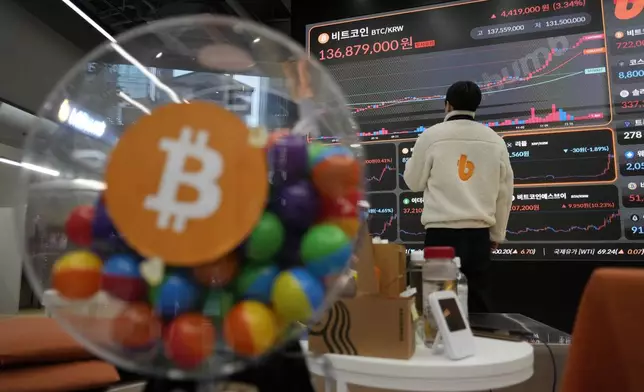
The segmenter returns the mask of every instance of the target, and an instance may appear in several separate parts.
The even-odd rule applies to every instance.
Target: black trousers
[[[461,270],[465,275],[468,281],[468,312],[473,313],[487,313],[492,311],[488,291],[489,278],[492,266],[491,257],[491,242],[489,236],[489,229],[461,229],[431,228],[426,230],[425,246],[446,246],[453,247],[457,256],[461,258]]]

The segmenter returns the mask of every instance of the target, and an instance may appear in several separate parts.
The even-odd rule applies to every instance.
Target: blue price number
[[[638,225],[626,229],[626,238],[630,240],[640,240],[644,239],[644,226]]]
[[[514,151],[510,153],[510,158],[529,158],[530,156],[530,151]]]
[[[638,70],[622,71],[618,72],[616,77],[620,80],[630,80],[638,78],[644,78],[644,69],[636,69]]]
[[[625,162],[620,165],[620,171],[623,176],[635,176],[644,175],[644,162],[637,161],[633,162]]]

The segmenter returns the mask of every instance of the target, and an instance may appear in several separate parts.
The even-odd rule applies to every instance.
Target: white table
[[[440,391],[444,392],[459,391],[483,391],[515,385],[528,380],[533,374],[533,347],[527,343],[487,339],[476,337],[477,356],[453,362],[442,355],[434,355],[430,349],[417,345],[415,355],[408,360],[400,360],[330,354],[316,358],[311,355],[307,357],[310,371],[314,374],[325,378],[327,392],[331,382],[335,380],[337,392],[347,392],[347,384],[354,384],[362,386],[405,391]],[[302,342],[303,348],[308,353],[308,342]],[[327,374],[330,366],[331,374]]]

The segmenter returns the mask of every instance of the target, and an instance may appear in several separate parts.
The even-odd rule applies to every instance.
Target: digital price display
[[[405,170],[407,161],[410,159],[413,152],[415,142],[403,142],[398,144],[399,160],[399,171],[398,180],[399,188],[403,190],[408,190],[409,188],[404,180],[403,174]]]
[[[515,177],[515,185],[525,185],[575,183],[596,183],[600,182],[611,183],[616,179],[615,141],[612,129],[601,129],[599,130],[555,131],[533,133],[527,132],[504,135]]]
[[[385,191],[397,189],[396,146],[392,144],[377,144],[366,150],[365,166],[367,186],[373,191]]]
[[[395,195],[390,193],[374,193],[369,196],[369,200],[370,204],[368,225],[370,233],[374,236],[391,241],[397,240],[398,236],[398,213]]]
[[[425,229],[421,223],[420,219],[422,214],[424,201],[422,193],[402,192],[399,197],[401,214],[400,221],[400,239],[405,242],[420,242],[424,241],[425,235]]]
[[[515,197],[507,231],[507,241],[493,252],[495,258],[506,260],[636,260],[644,256],[644,0],[614,1],[559,1],[519,0],[510,2],[494,1],[462,1],[307,26],[307,44],[310,55],[323,63],[344,89],[349,108],[360,127],[359,138],[363,143],[366,158],[365,181],[373,213],[369,223],[371,234],[406,244],[408,249],[422,249],[426,230],[420,222],[423,209],[423,194],[409,191],[403,176],[417,136],[444,119],[445,89],[457,80],[472,80],[480,86],[484,97],[475,119],[497,131],[505,139],[515,177]]]

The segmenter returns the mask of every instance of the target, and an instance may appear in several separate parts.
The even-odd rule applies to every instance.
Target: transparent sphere
[[[47,308],[60,324],[89,350],[122,368],[153,376],[186,379],[211,379],[228,375],[298,337],[302,326],[317,319],[339,289],[336,284],[346,269],[362,222],[358,204],[363,192],[361,151],[355,140],[357,130],[340,89],[327,72],[289,38],[257,24],[226,17],[196,16],[155,22],[121,36],[93,51],[67,74],[45,101],[25,149],[23,168],[28,201],[25,218],[26,269],[31,283]]]

